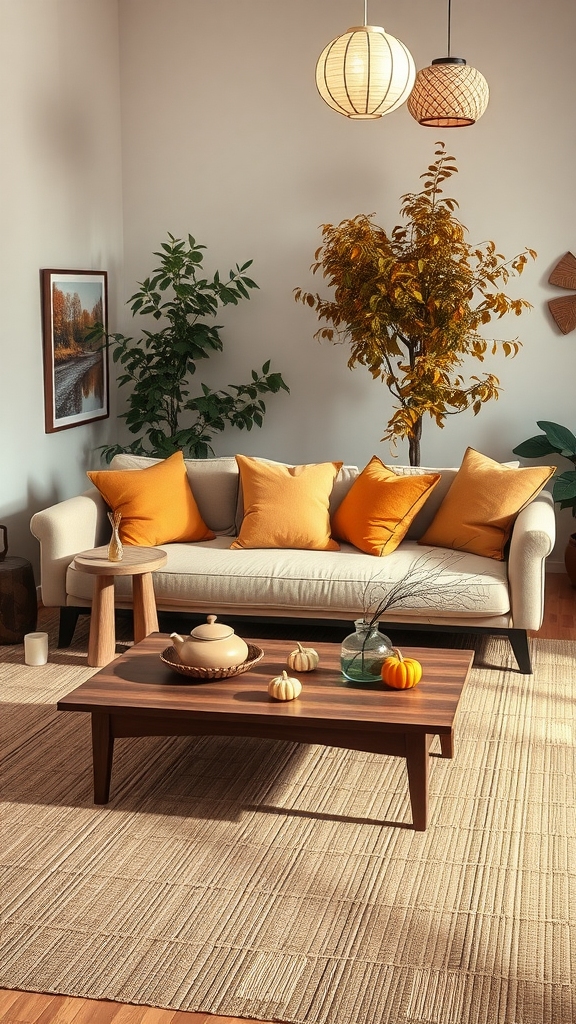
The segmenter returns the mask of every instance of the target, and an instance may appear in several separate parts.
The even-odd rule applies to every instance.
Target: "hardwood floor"
[[[72,997],[0,990],[0,1024],[251,1024],[243,1018],[214,1016],[208,1014],[159,1009],[151,1007],[122,1004],[115,1002],[83,999]]]
[[[0,989],[0,1024],[261,1024],[256,1021],[248,1021],[244,1018],[215,1016],[209,1014],[159,1009],[151,1007],[128,1005],[112,1002],[23,992]],[[532,635],[547,639],[576,640],[576,588],[571,587],[568,577],[564,573],[548,574],[546,582],[546,612],[543,627]]]
[[[576,588],[572,587],[567,575],[563,573],[549,573],[546,578],[545,615],[544,621],[540,631],[530,634],[546,639],[576,640]]]

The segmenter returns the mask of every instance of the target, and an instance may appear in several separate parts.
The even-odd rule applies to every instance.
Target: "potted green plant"
[[[524,299],[508,297],[502,289],[512,276],[521,274],[528,260],[537,256],[531,248],[506,261],[491,240],[474,246],[466,238],[466,227],[455,217],[456,200],[442,196],[442,184],[458,170],[452,157],[446,154],[443,143],[437,143],[436,158],[423,175],[423,190],[402,196],[401,214],[406,224],[395,226],[390,233],[373,223],[372,216],[360,215],[336,225],[325,224],[322,229],[323,239],[312,267],[314,274],[320,270],[334,292],[333,301],[297,288],[295,298],[315,309],[319,320],[331,325],[318,329],[315,338],[348,342],[352,351],[347,366],[363,365],[386,385],[395,400],[395,409],[382,440],[408,439],[410,465],[420,465],[420,441],[425,413],[443,428],[446,418],[470,408],[476,416],[485,402],[499,397],[499,379],[491,372],[465,380],[462,370],[470,356],[482,362],[489,351],[494,354],[500,346],[505,356],[515,356],[521,342],[486,340],[479,331],[485,324],[510,312],[518,316],[531,305]]]
[[[523,442],[514,448],[513,452],[523,458],[538,458],[551,454],[559,454],[574,464],[575,469],[564,472],[554,477],[552,496],[562,509],[572,509],[572,515],[576,520],[576,436],[567,428],[551,421],[537,421],[537,426],[544,432]],[[565,561],[566,569],[572,585],[576,587],[576,531],[570,535],[565,553]]]
[[[103,324],[96,324],[87,338],[107,338],[113,352],[113,358],[122,370],[117,382],[120,387],[131,386],[127,411],[120,414],[131,432],[140,435],[129,445],[116,444],[102,447],[103,455],[109,463],[115,454],[123,452],[165,458],[181,449],[185,456],[204,458],[212,453],[211,439],[229,424],[249,431],[255,425],[261,428],[266,407],[261,395],[289,389],[279,372],[270,373],[270,360],[265,362],[260,372],[252,370],[248,383],[214,391],[201,382],[199,394],[190,398],[190,379],[196,372],[198,362],[223,349],[219,326],[212,322],[218,308],[250,297],[249,291],[258,287],[246,273],[252,260],[230,271],[226,279],[216,270],[211,280],[202,274],[203,246],[189,234],[187,240],[176,239],[171,233],[155,254],[161,261],[151,276],[139,283],[139,289],[128,299],[133,315],[150,316],[161,323],[156,331],[142,330],[142,338],[134,339],[119,333],[105,334]]]

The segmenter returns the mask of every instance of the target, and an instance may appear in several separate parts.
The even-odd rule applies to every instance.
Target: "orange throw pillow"
[[[231,544],[231,548],[293,548],[317,550],[338,550],[339,546],[330,535],[329,500],[334,480],[341,467],[342,462],[290,467],[262,462],[254,458],[237,455],[244,500],[244,516],[238,538]]]
[[[355,481],[332,518],[332,529],[335,536],[372,555],[384,556],[394,551],[406,534],[412,521],[441,478],[441,474],[430,474],[399,476],[383,464],[375,455]]]
[[[189,485],[182,452],[177,452],[164,461],[143,470],[122,470],[94,471],[86,473],[112,510],[121,512],[120,539],[127,545],[152,546],[174,542],[198,541],[212,539],[216,536],[204,523]]]
[[[419,544],[458,549],[500,560],[504,560],[504,547],[510,535],[516,516],[541,490],[555,471],[556,467],[511,468],[494,461],[469,447],[457,474],[430,526],[419,540]]]

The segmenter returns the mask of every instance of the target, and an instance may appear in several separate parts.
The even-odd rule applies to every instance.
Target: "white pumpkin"
[[[268,692],[270,696],[279,701],[288,701],[298,697],[302,690],[302,685],[298,679],[289,676],[284,669],[281,676],[274,677],[268,685]]]
[[[297,649],[291,652],[287,659],[288,667],[292,670],[300,672],[307,672],[315,670],[319,663],[319,656],[316,650],[309,648],[304,648],[300,642],[297,642]]]

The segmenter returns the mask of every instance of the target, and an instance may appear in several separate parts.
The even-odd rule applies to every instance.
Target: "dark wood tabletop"
[[[96,712],[115,714],[159,715],[163,717],[216,718],[239,722],[247,716],[254,722],[289,721],[293,729],[320,721],[345,722],[348,729],[361,730],[387,725],[388,730],[450,732],[460,696],[475,655],[469,650],[403,648],[404,656],[417,658],[423,666],[422,680],[415,688],[400,691],[389,689],[379,677],[372,683],[350,682],[343,677],[340,668],[340,648],[338,644],[314,643],[321,661],[314,672],[288,672],[299,678],[303,686],[302,694],[293,701],[278,702],[268,696],[267,683],[286,668],[286,658],[295,645],[285,640],[253,640],[265,653],[261,662],[244,674],[222,680],[202,681],[178,674],[163,663],[158,655],[170,644],[169,636],[155,633],[149,636],[99,671],[94,676],[58,702],[58,710]]]

